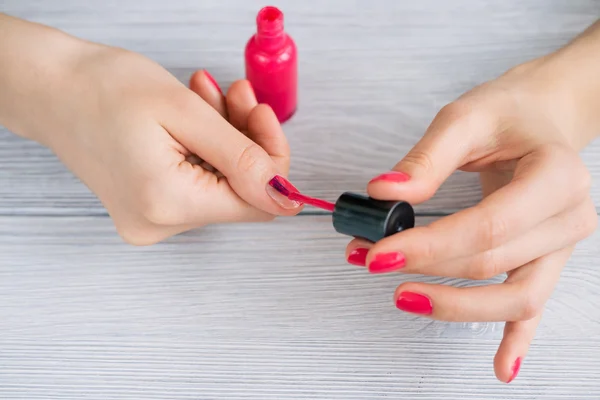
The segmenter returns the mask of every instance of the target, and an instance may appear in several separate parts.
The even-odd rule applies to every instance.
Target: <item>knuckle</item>
[[[485,251],[493,249],[505,242],[508,234],[508,229],[507,222],[502,218],[491,213],[484,213],[485,215],[481,219],[479,241],[479,250]]]
[[[195,115],[198,113],[199,105],[201,98],[195,94],[184,92],[175,92],[169,99],[170,104],[174,107],[180,115]]]
[[[483,252],[476,256],[469,268],[468,279],[475,280],[489,280],[500,274],[500,267],[494,250],[488,250]]]
[[[174,220],[174,219],[170,212],[161,202],[153,201],[149,201],[141,211],[143,218],[149,222],[156,225],[172,225]]]
[[[439,253],[436,247],[435,241],[429,240],[426,239],[430,237],[434,237],[434,233],[431,226],[424,226],[420,228],[422,234],[422,240],[418,240],[414,242],[416,259],[417,257],[423,265],[427,264],[431,264],[437,262],[439,258]]]
[[[596,230],[598,226],[598,215],[596,211],[595,207],[592,201],[589,201],[585,208],[584,212],[579,219],[576,229],[577,232],[576,237],[580,240],[589,236],[593,234]]]
[[[407,164],[418,167],[425,173],[431,172],[434,168],[434,163],[432,159],[430,154],[426,152],[415,148],[412,150],[403,158],[402,163]]]
[[[441,108],[437,115],[435,119],[437,120],[444,121],[444,125],[455,123],[472,117],[474,113],[474,109],[473,105],[469,102],[464,100],[457,100],[448,104]]]
[[[564,145],[550,143],[541,147],[540,153],[552,160],[553,164],[563,172],[555,174],[559,176],[560,184],[564,185],[570,188],[569,192],[575,197],[582,197],[588,195],[593,183],[593,179],[590,172],[578,153]],[[564,167],[566,165],[570,166],[568,168]]]
[[[523,321],[532,319],[539,315],[542,311],[542,302],[539,296],[533,291],[526,291],[522,296],[518,319]]]
[[[576,183],[578,192],[586,195],[589,193],[592,186],[592,182],[593,180],[590,172],[586,166],[580,160],[581,164],[581,169],[577,175]]]
[[[156,225],[175,225],[179,223],[179,208],[171,206],[172,201],[167,193],[165,186],[156,181],[151,181],[144,185],[139,196],[139,205],[138,212],[144,220]]]
[[[443,129],[452,126],[460,126],[465,130],[470,127],[476,127],[479,131],[497,119],[490,111],[488,107],[482,102],[477,100],[477,96],[473,94],[471,96],[461,98],[444,106],[438,113],[432,123],[432,128],[437,129]]]
[[[238,171],[243,172],[247,172],[254,169],[261,168],[262,164],[262,160],[264,155],[264,150],[260,146],[255,143],[251,143],[246,146],[242,150],[237,158],[235,166]]]

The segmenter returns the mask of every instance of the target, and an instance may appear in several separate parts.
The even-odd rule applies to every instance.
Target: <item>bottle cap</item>
[[[336,201],[333,213],[333,227],[339,233],[376,242],[386,237],[407,229],[413,228],[415,224],[415,216],[413,207],[409,203],[402,201],[398,202],[377,200],[360,194],[345,192]]]

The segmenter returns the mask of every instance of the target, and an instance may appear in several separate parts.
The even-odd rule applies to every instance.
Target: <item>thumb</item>
[[[461,104],[454,102],[441,109],[434,119],[424,135],[402,160],[395,165],[391,171],[381,174],[370,181],[367,189],[370,196],[381,200],[402,200],[415,204],[421,203],[431,198],[446,179],[457,169],[468,162],[468,158],[477,145],[476,140],[483,133],[490,133],[491,125],[484,115],[472,111]]]
[[[276,192],[268,189],[268,182],[276,175],[283,175],[274,161],[264,149],[241,132],[236,129],[215,110],[199,97],[189,91],[189,94],[176,111],[176,118],[170,117],[171,124],[164,122],[165,127],[175,139],[190,151],[198,156],[221,172],[235,193],[248,203],[258,209],[273,215],[294,215],[300,210],[299,204],[290,200]]]

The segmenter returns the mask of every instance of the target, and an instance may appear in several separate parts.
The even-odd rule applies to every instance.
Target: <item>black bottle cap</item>
[[[413,208],[409,203],[402,201],[398,202],[377,200],[360,194],[345,192],[336,201],[332,217],[334,229],[339,233],[376,242],[386,237],[407,229],[413,228],[415,224],[415,216]]]

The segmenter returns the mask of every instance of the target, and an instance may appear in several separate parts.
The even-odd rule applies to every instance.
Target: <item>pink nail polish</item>
[[[508,383],[512,382],[517,376],[520,370],[522,359],[521,357],[518,357],[513,364],[511,371],[512,372],[511,376],[507,382]]]
[[[424,315],[429,315],[432,313],[433,309],[431,300],[426,296],[417,293],[411,292],[401,292],[396,301],[396,307],[401,310],[406,312]]]
[[[357,248],[353,250],[352,250],[349,255],[347,260],[350,264],[358,266],[365,266],[366,262],[366,259],[369,249],[365,248]]]
[[[304,204],[308,204],[325,210],[333,212],[335,207],[335,204],[328,201],[304,195],[287,180],[281,176],[277,175],[270,180],[268,184],[272,190],[268,189],[268,193],[273,190],[293,201]]]
[[[204,70],[205,75],[210,82],[218,89],[221,94],[222,92],[222,91],[220,87],[216,81],[208,71]]]
[[[281,123],[285,122],[295,113],[297,106],[297,50],[294,41],[284,30],[284,15],[277,7],[268,6],[261,9],[256,18],[257,32],[247,42],[245,50],[245,63],[246,77],[252,85],[258,102],[268,104],[272,109]]]
[[[290,194],[298,190],[288,181],[288,180],[280,176],[274,176],[267,184],[265,189],[268,195],[278,204],[285,209],[294,209],[300,207],[300,202],[290,198]]]
[[[374,273],[386,273],[394,271],[404,267],[405,263],[405,258],[403,254],[399,252],[390,252],[388,253],[381,253],[376,255],[369,265],[369,272]]]
[[[410,180],[410,176],[402,172],[392,171],[390,171],[377,176],[370,181],[370,183],[382,181],[387,182],[398,183],[405,182],[409,180]]]

